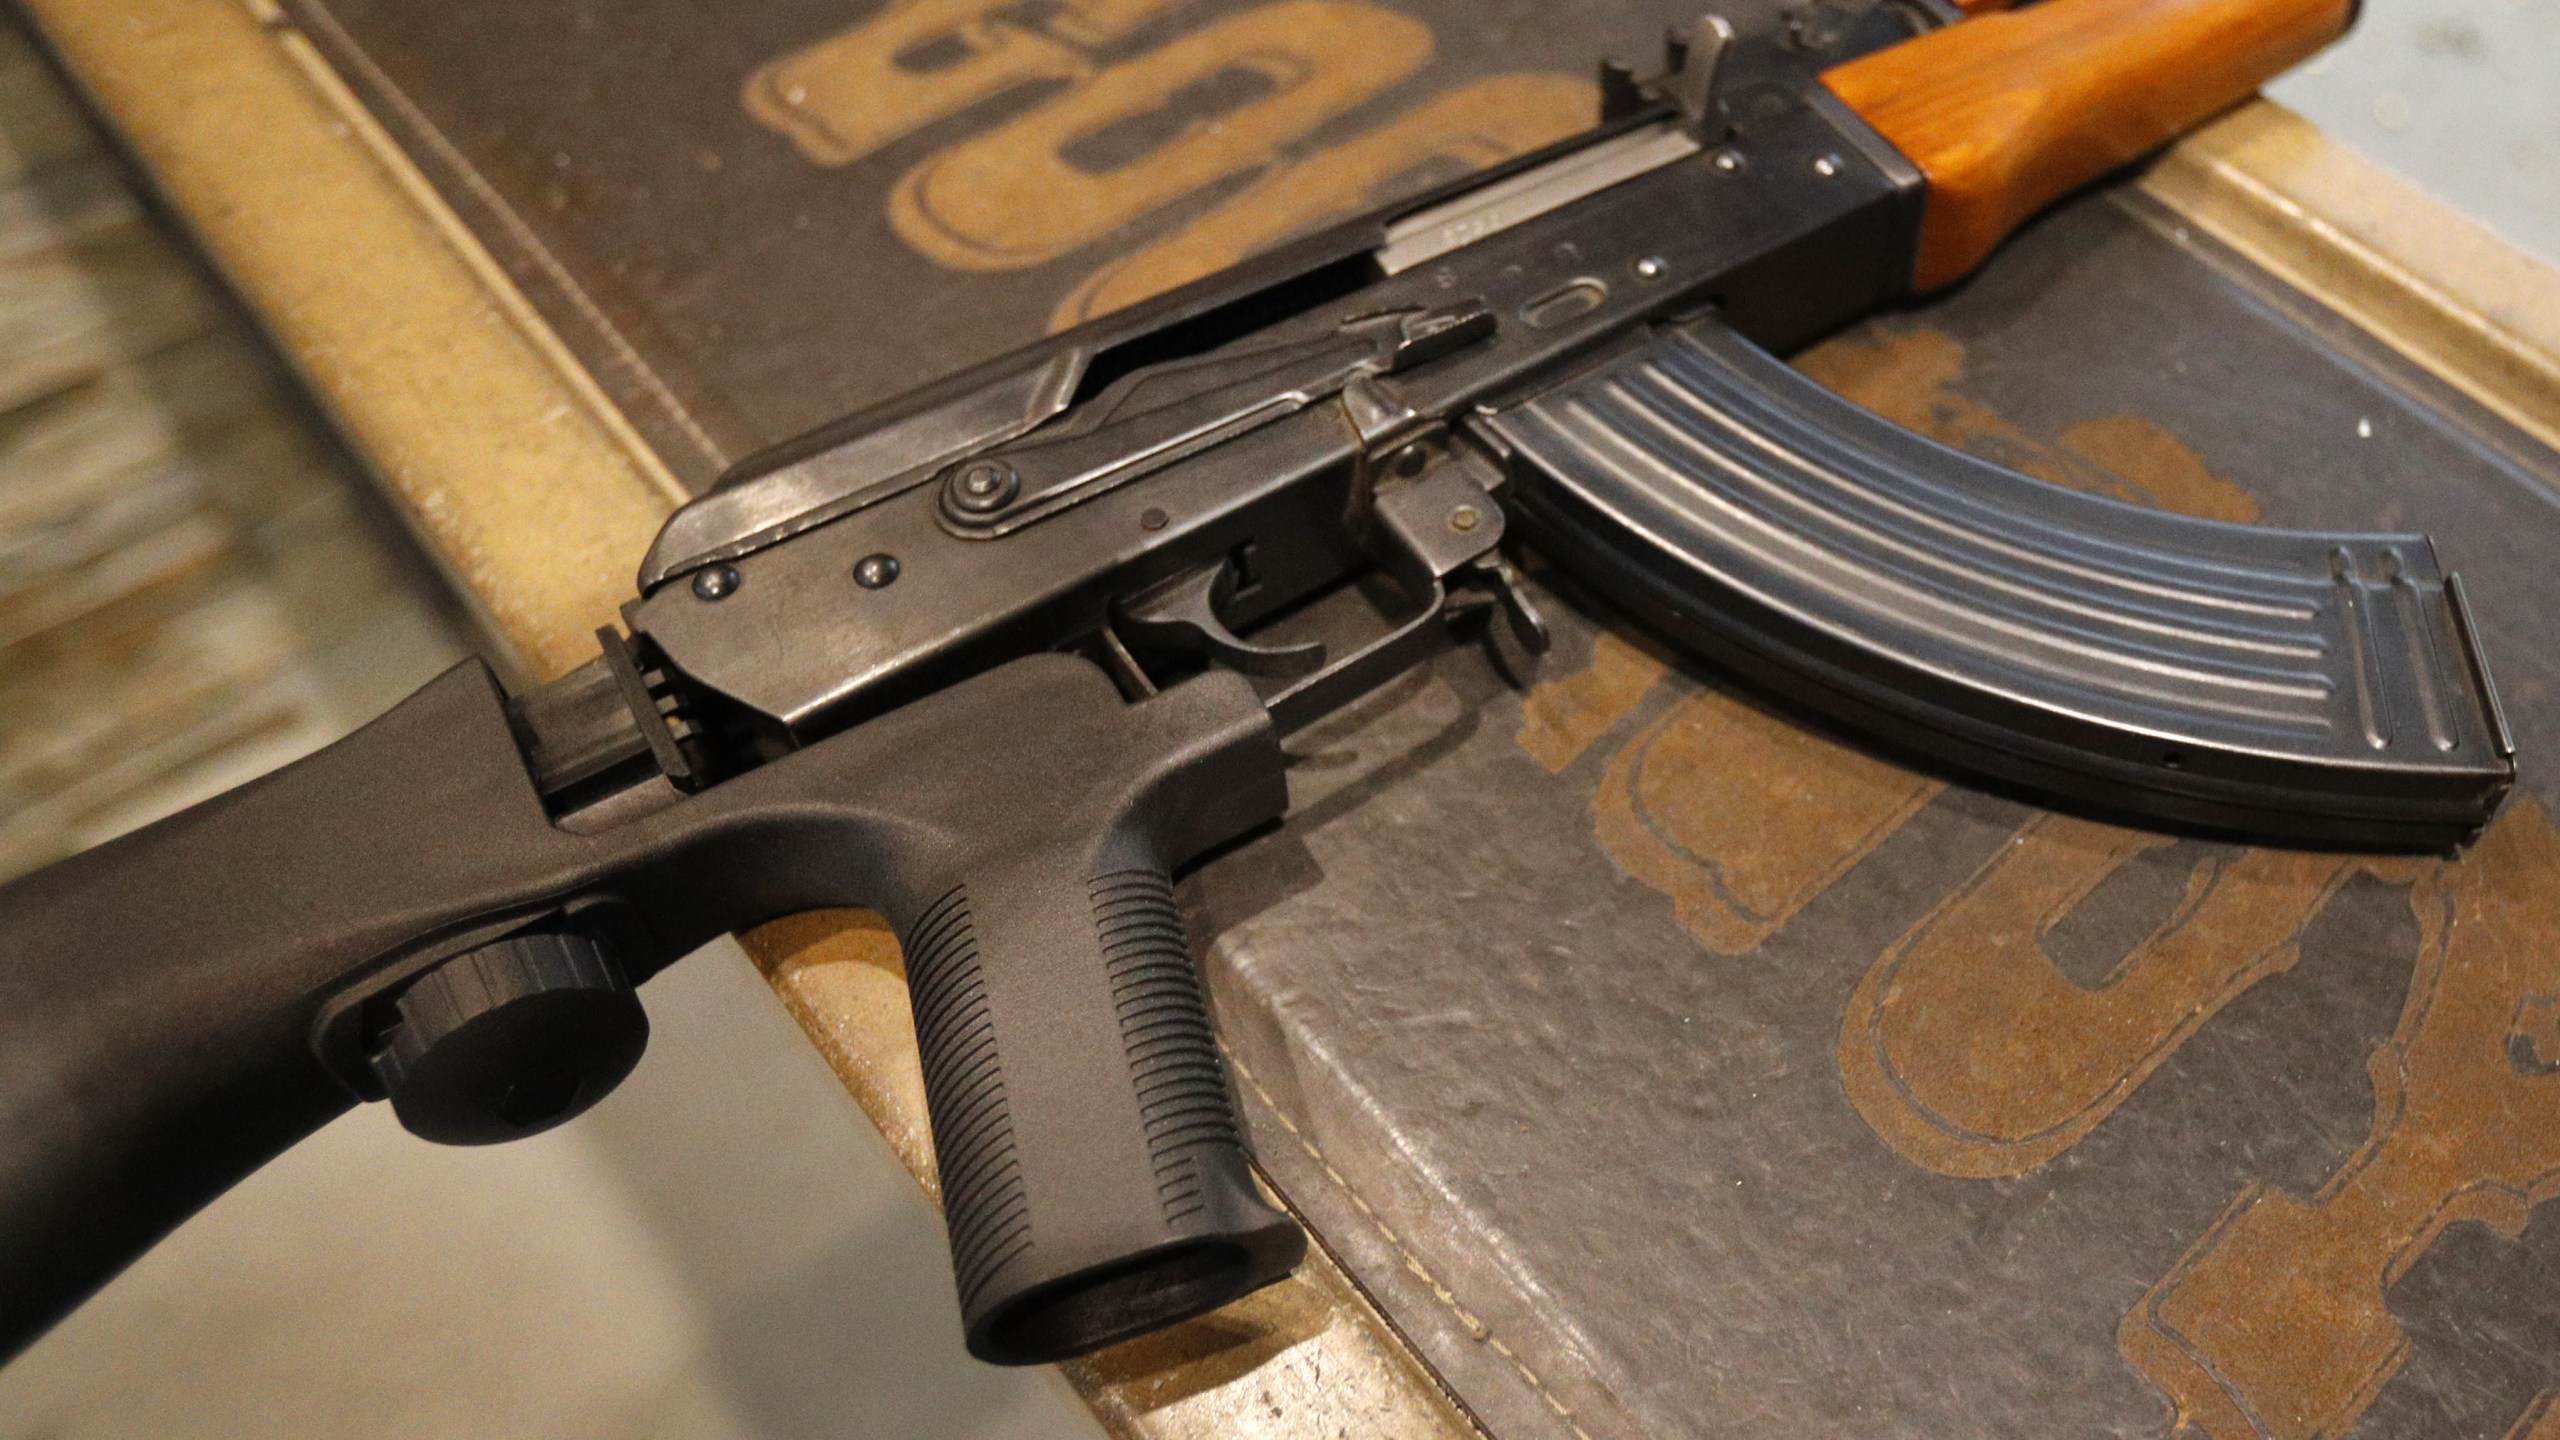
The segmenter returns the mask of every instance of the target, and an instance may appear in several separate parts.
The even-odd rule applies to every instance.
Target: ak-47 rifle
[[[466,662],[345,741],[256,783],[0,889],[0,1355],[13,1351],[210,1197],[360,1099],[383,1098],[422,1136],[472,1143],[536,1132],[584,1109],[630,1070],[647,1036],[636,985],[713,936],[814,907],[872,906],[903,936],[967,1340],[989,1361],[1051,1361],[1210,1310],[1290,1271],[1304,1239],[1253,1181],[1169,876],[1287,809],[1285,737],[1440,652],[1472,621],[1516,677],[1545,639],[1503,542],[1514,534],[1678,643],[1828,719],[1934,761],[2110,814],[2305,844],[2452,848],[2478,832],[2512,780],[2511,754],[2460,593],[2422,536],[2285,533],[2181,518],[2062,491],[1929,443],[1823,391],[1772,358],[1880,305],[1960,279],[2027,215],[2234,103],[2347,28],[2353,0],[2061,0],[1967,21],[1937,0],[1889,0],[1840,25],[1696,26],[1651,81],[1605,66],[1603,123],[1589,135],[1054,339],[756,460],[667,522],[597,660],[514,697]],[[1275,643],[1266,622],[1356,580],[1401,594],[1368,637],[1333,647]]]

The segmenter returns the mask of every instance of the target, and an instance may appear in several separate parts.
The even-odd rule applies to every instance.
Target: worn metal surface
[[[373,463],[422,535],[531,671],[556,670],[585,657],[593,626],[610,617],[665,500],[652,472],[589,407],[594,393],[523,307],[456,238],[464,232],[393,152],[374,144],[290,35],[261,25],[258,12],[188,0],[43,0],[28,7],[50,43],[141,159],[221,271],[279,340],[318,396]],[[1355,1434],[1460,1437],[1474,1430],[1338,1273],[1315,1267],[1252,1304],[1264,1318],[1239,1328],[1231,1310],[1070,1374],[1104,1420],[1130,1436]],[[881,1023],[860,1051],[821,1045],[918,1177],[930,1176],[914,1041],[899,980],[895,1023]],[[795,964],[775,980],[794,1012],[840,1030],[865,1011],[838,1012],[821,970]],[[793,930],[749,936],[750,950],[772,965],[799,953]],[[344,265],[313,265],[313,255],[344,257]]]
[[[2549,770],[2527,768],[2524,802],[2460,865],[2239,852],[2039,816],[1834,744],[1587,620],[1571,627],[1550,684],[1523,704],[1467,656],[1300,742],[1298,819],[1193,883],[1223,1016],[1268,1171],[1396,1322],[1496,1434],[1932,1433],[2497,1434],[2551,1410],[2555,1228],[2532,1210],[2560,1171],[2559,1039],[2536,946],[2560,853],[2548,838]],[[2376,344],[2139,202],[2099,198],[2036,233],[1951,303],[1839,339],[1805,361],[1825,382],[1906,423],[2044,477],[2225,519],[2428,528],[2468,577],[2528,757],[2560,740],[2547,575],[2555,487],[2548,454],[2489,412],[2497,381],[2454,305],[2404,306]],[[274,153],[160,57],[291,80],[260,33],[216,6],[44,0],[110,109],[147,118],[145,151],[242,289],[299,317],[305,366],[344,415],[373,387],[449,382],[435,345],[364,349],[377,295],[308,292],[308,232],[241,214],[263,160],[380,166],[353,145]],[[623,572],[548,563],[544,547],[611,549],[619,532],[571,507],[656,492],[510,309],[489,302],[411,178],[376,168],[322,214],[375,205],[387,254],[470,282],[438,292],[516,348],[503,415],[568,415],[578,457],[630,482],[535,466],[499,481],[432,404],[372,412],[429,534],[535,639],[572,634],[619,592]],[[1128,1433],[1446,1433],[1466,1423],[1328,1269],[1078,1380]],[[926,1158],[902,990],[885,938],[839,916],[758,937],[776,984],[914,1167]],[[2367,174],[2329,151],[2197,150],[2215,185],[2157,186],[2203,230],[2314,252]],[[1144,233],[1074,286],[1059,314],[1125,294],[1286,228],[1268,191],[1249,225],[1211,200],[1178,256]],[[878,139],[771,109],[822,110],[832,72],[809,50],[745,91],[751,112],[816,165]],[[2539,271],[2509,269],[2477,314],[2536,302]],[[2445,286],[2416,246],[2392,253],[2403,291]]]
[[[2555,1382],[2560,1310],[2499,1284],[2560,1260],[2560,1227],[2528,1221],[2560,1173],[2560,1079],[2541,1070],[2548,973],[2512,947],[2549,917],[2553,770],[2528,768],[2524,801],[2460,864],[2239,850],[2056,818],[1889,764],[1775,713],[1567,602],[1554,679],[1523,703],[1465,658],[1302,743],[1293,819],[1194,882],[1222,1016],[1245,1071],[1264,1162],[1495,1434],[1601,1437],[1712,1428],[1747,1434],[2163,1434],[2178,1416],[2207,1434],[2499,1434]],[[2362,366],[2288,313],[2298,305],[2138,197],[2098,196],[2037,229],[1959,296],[1839,336],[1800,363],[1884,414],[2054,481],[2237,521],[2404,524],[2432,531],[2472,576],[2528,758],[2559,742],[2549,548],[2560,539],[2560,463],[2425,377]]]

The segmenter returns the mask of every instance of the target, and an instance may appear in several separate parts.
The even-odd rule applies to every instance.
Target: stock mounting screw
[[[1142,529],[1151,532],[1160,531],[1169,524],[1169,515],[1162,508],[1150,507],[1139,516],[1139,522]]]
[[[726,598],[738,589],[740,582],[739,572],[734,567],[719,565],[696,572],[692,579],[690,588],[698,599],[708,602],[715,602]]]
[[[1482,516],[1478,508],[1470,504],[1461,504],[1453,509],[1450,514],[1448,523],[1453,530],[1462,533],[1471,532],[1481,524]]]
[[[901,574],[901,565],[895,556],[885,553],[875,553],[858,560],[853,570],[853,577],[860,587],[872,590],[882,589],[894,582]]]
[[[394,1022],[367,1058],[403,1126],[429,1140],[451,1144],[486,1144],[540,1132],[581,1112],[617,1085],[641,1058],[649,1031],[646,1015],[602,941],[570,932],[527,932],[445,961],[400,992],[385,1016]]]
[[[1717,151],[1711,160],[1712,167],[1718,172],[1728,176],[1738,174],[1744,170],[1746,162],[1739,152],[1729,149]]]
[[[1836,156],[1825,155],[1815,160],[1812,167],[1817,175],[1824,178],[1832,178],[1840,173],[1840,164]]]
[[[1667,272],[1668,266],[1660,257],[1646,257],[1637,261],[1633,267],[1635,275],[1641,280],[1651,282],[1660,280]]]
[[[952,505],[961,511],[972,514],[988,514],[1000,509],[1012,500],[1019,487],[1019,475],[1012,467],[1001,462],[983,461],[968,466],[953,478],[949,492]]]

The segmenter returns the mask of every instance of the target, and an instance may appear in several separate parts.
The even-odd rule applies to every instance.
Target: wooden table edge
[[[681,489],[458,219],[269,0],[18,0],[41,39],[107,122],[523,671],[546,676],[584,659],[630,590],[632,566]],[[2271,103],[2255,101],[2170,151],[2140,181],[2154,199],[2546,442],[2560,448],[2560,276]],[[1414,1440],[1480,1433],[1347,1274],[1319,1249],[1300,1277],[1212,1318],[1065,1369],[1110,1430],[1128,1437],[1365,1435]],[[807,916],[747,936],[747,945],[796,1019],[928,1192],[934,1184],[918,1066],[894,940],[866,916]]]
[[[260,0],[22,0],[33,31],[293,368],[518,669],[536,678],[560,672],[594,653],[593,629],[614,620],[646,544],[683,492],[483,248],[281,12]],[[1061,1368],[1110,1431],[1143,1440],[1356,1434],[1399,1440],[1448,1440],[1480,1433],[1341,1268],[1319,1250],[1298,1277],[1201,1322]],[[894,942],[865,916],[810,917],[746,937],[749,952],[922,1185],[933,1189],[918,1062]],[[878,979],[861,1045],[846,1045],[841,980]]]
[[[555,674],[593,654],[593,629],[615,617],[639,554],[682,494],[485,254],[292,28],[257,0],[22,0],[33,30],[266,333],[506,651],[527,675]]]
[[[2261,100],[2239,108],[2167,152],[2140,178],[2140,189],[2268,273],[2324,305],[2548,447],[2560,451],[2560,270],[2517,248],[2472,219],[2399,178],[2278,104]]]

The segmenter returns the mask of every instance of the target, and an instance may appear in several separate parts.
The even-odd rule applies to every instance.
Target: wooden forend
[[[2260,85],[2339,37],[2353,18],[2353,0],[2048,0],[2023,10],[1983,15],[1831,69],[1822,82],[1921,170],[1929,184],[1913,287],[1923,291],[1951,283],[1971,272],[2012,229],[2061,196],[2149,153],[2252,94]]]

